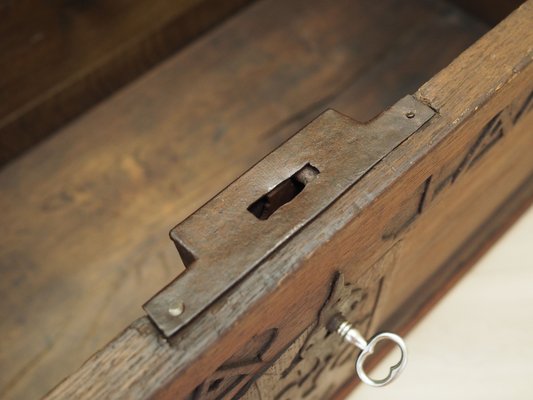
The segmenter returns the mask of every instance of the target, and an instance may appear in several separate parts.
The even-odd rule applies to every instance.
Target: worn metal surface
[[[332,110],[327,111],[248,171],[205,205],[172,230],[171,235],[186,265],[191,267],[144,305],[145,310],[157,326],[168,338],[188,323],[246,275],[277,248],[283,244],[324,210],[386,155],[418,129],[434,115],[434,111],[411,96],[406,96],[378,117],[366,124],[361,124]],[[319,171],[315,178],[309,181],[302,190],[290,194],[289,199],[266,219],[260,219],[247,209],[259,199],[272,192],[283,182],[288,180],[308,164]],[[168,311],[175,308],[177,303],[184,306],[180,315]]]

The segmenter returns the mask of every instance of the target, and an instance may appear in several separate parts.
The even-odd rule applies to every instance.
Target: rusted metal
[[[434,111],[411,96],[406,96],[371,122],[362,124],[332,110],[325,112],[285,143],[262,160],[201,208],[173,229],[171,235],[188,269],[144,305],[145,311],[168,338],[191,321],[255,268],[267,257],[322,212],[393,149],[415,132],[434,115]],[[272,209],[255,212],[258,201]],[[178,304],[184,304],[180,314],[171,311]]]

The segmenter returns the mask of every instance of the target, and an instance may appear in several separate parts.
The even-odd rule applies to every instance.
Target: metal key
[[[393,333],[386,332],[380,333],[371,338],[368,343],[360,332],[356,329],[352,327],[350,323],[344,320],[337,327],[336,332],[347,342],[357,347],[362,350],[356,359],[355,366],[357,374],[362,381],[368,385],[375,387],[380,387],[388,384],[398,377],[405,367],[407,363],[407,349],[405,343],[401,337]],[[373,353],[376,345],[382,341],[391,341],[401,350],[401,357],[399,362],[390,367],[388,375],[382,379],[373,379],[367,375],[364,369],[364,363],[366,358]]]

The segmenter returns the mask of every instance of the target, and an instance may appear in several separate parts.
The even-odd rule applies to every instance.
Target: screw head
[[[180,302],[173,306],[168,309],[168,312],[171,316],[176,317],[180,315],[184,312],[184,304]]]

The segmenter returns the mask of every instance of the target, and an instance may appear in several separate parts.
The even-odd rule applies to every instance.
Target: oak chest
[[[117,2],[115,8],[97,2],[60,12],[76,35],[40,36],[54,48],[71,36],[88,45],[95,61],[76,68],[77,57],[66,50],[63,74],[44,82],[40,94],[16,70],[46,68],[21,50],[13,67],[6,66],[5,87],[27,87],[4,111],[0,132],[4,146],[0,176],[3,235],[0,253],[3,329],[0,393],[9,398],[45,398],[315,399],[342,398],[355,383],[354,360],[359,351],[337,335],[331,321],[342,316],[367,338],[383,330],[403,334],[530,204],[533,194],[533,2],[430,1],[268,0],[253,2],[178,1],[181,12],[161,0],[150,7]],[[114,27],[128,9],[133,22]],[[92,41],[106,37],[110,45],[92,49]]]

